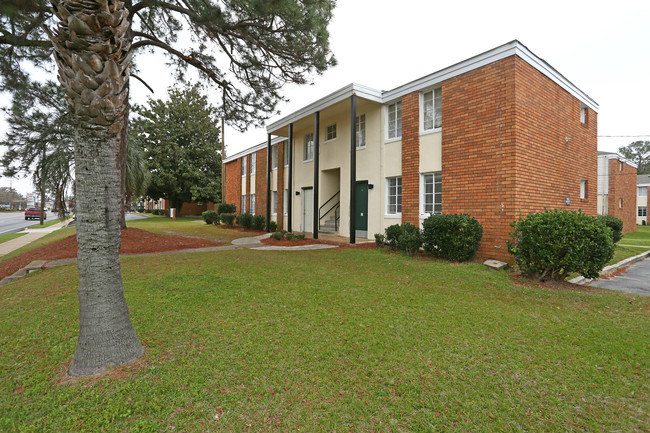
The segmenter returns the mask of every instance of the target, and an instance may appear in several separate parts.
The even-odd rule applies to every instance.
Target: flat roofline
[[[607,154],[602,154],[598,155],[598,158],[615,159],[616,159],[629,165],[637,169],[638,169],[638,165],[634,162],[616,153],[605,153]]]
[[[242,157],[243,156],[253,153],[266,148],[268,144],[266,141],[259,144],[239,152],[228,157],[223,159],[222,163],[227,163]],[[271,144],[273,145],[282,142],[288,139],[285,137],[276,137],[271,140]]]

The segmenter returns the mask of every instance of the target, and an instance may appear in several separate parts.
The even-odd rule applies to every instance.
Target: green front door
[[[368,223],[368,181],[357,181],[355,187],[355,229],[358,231],[367,231]]]

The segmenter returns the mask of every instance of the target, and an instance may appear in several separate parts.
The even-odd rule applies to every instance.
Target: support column
[[[287,232],[292,232],[292,205],[294,197],[293,184],[293,149],[294,145],[293,140],[293,122],[289,126],[289,130],[288,149],[284,151],[288,151],[288,192],[289,190],[287,201],[288,199],[287,207],[288,211],[287,228]]]
[[[271,180],[271,134],[268,134],[267,147],[266,187],[266,196],[267,200],[266,213],[266,232],[270,232],[271,210],[271,192],[270,188]]]
[[[354,94],[350,97],[351,109],[351,115],[350,122],[351,126],[350,145],[350,201],[349,205],[350,211],[350,243],[355,245],[356,241],[356,172],[356,95]]]
[[[313,162],[314,166],[314,186],[313,209],[313,238],[318,240],[319,224],[319,116],[319,110],[315,114],[314,148]]]

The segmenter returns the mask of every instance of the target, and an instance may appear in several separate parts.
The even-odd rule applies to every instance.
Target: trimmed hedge
[[[220,215],[220,219],[221,223],[226,224],[231,227],[234,226],[236,215],[232,213],[223,213],[221,214]]]
[[[405,252],[408,256],[412,256],[416,254],[419,250],[422,244],[422,236],[420,231],[418,227],[412,224],[408,223],[403,223],[401,226],[401,233],[398,238],[398,245],[399,249]]]
[[[556,210],[532,213],[511,223],[514,230],[511,234],[512,241],[508,241],[508,251],[512,254],[517,265],[524,274],[540,281],[550,280],[563,280],[571,273],[578,273],[587,278],[596,278],[607,263],[613,257],[615,248],[612,231],[603,220],[580,212]]]
[[[235,214],[236,212],[236,205],[234,204],[222,203],[218,205],[217,209],[217,213],[220,214],[226,213]]]
[[[267,226],[269,230],[267,231],[272,232],[278,231],[277,230],[277,224],[275,221],[271,220],[272,221],[267,222]]]
[[[475,256],[480,244],[483,232],[481,224],[474,218],[466,214],[437,214],[430,216],[423,221],[422,239],[425,252],[453,261],[461,262],[470,260]]]
[[[219,217],[216,211],[209,210],[207,211],[202,212],[202,217],[206,224],[213,224],[217,222],[218,222]]]
[[[250,229],[252,225],[253,219],[253,215],[247,212],[245,212],[240,214],[237,218],[237,225],[245,229]]]
[[[256,215],[254,216],[253,217],[252,224],[252,228],[255,230],[263,231],[265,228],[265,216],[263,215]]]
[[[395,251],[399,249],[399,238],[402,233],[402,228],[399,224],[395,224],[390,226],[385,229],[385,242],[391,250]]]
[[[599,215],[598,218],[600,220],[608,227],[612,230],[612,234],[613,242],[616,243],[622,239],[623,221],[615,216],[609,215]]]

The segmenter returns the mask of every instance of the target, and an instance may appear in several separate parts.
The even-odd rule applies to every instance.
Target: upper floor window
[[[326,141],[336,140],[337,136],[337,126],[336,124],[332,124],[326,127]]]
[[[360,114],[358,117],[357,115],[355,121],[356,125],[355,127],[356,131],[356,149],[365,148],[366,144],[366,121],[365,114]]]
[[[647,186],[642,186],[644,187],[638,187],[638,196],[643,197],[647,197]]]
[[[313,159],[314,143],[314,135],[313,133],[309,133],[305,135],[304,140],[303,157],[303,161],[310,161]]]
[[[386,179],[386,201],[387,205],[386,212],[390,215],[394,215],[401,214],[402,210],[402,181],[401,177],[392,177]]]
[[[242,162],[241,163],[241,174],[242,176],[246,176],[247,172],[247,156],[245,156],[241,158]]]
[[[442,124],[442,95],[441,88],[422,93],[422,129],[425,131],[441,128]]]
[[[587,107],[583,104],[581,104],[580,119],[580,120],[582,124],[586,124],[587,122]]]
[[[425,173],[421,175],[421,195],[420,199],[421,207],[421,214],[440,214],[442,209],[442,204],[441,200],[442,196],[441,191],[442,178],[441,173]]]
[[[288,141],[283,143],[283,154],[284,166],[288,166],[289,162],[289,143]]]
[[[586,199],[587,197],[587,180],[585,179],[581,179],[580,188],[580,199]]]
[[[276,169],[278,166],[278,145],[274,145],[271,149],[272,167],[272,169]]]
[[[251,175],[254,175],[256,172],[256,153],[252,153],[254,154],[251,154],[251,158],[250,171]]]
[[[401,137],[402,133],[402,106],[401,101],[388,105],[387,110],[387,139],[393,139]]]

